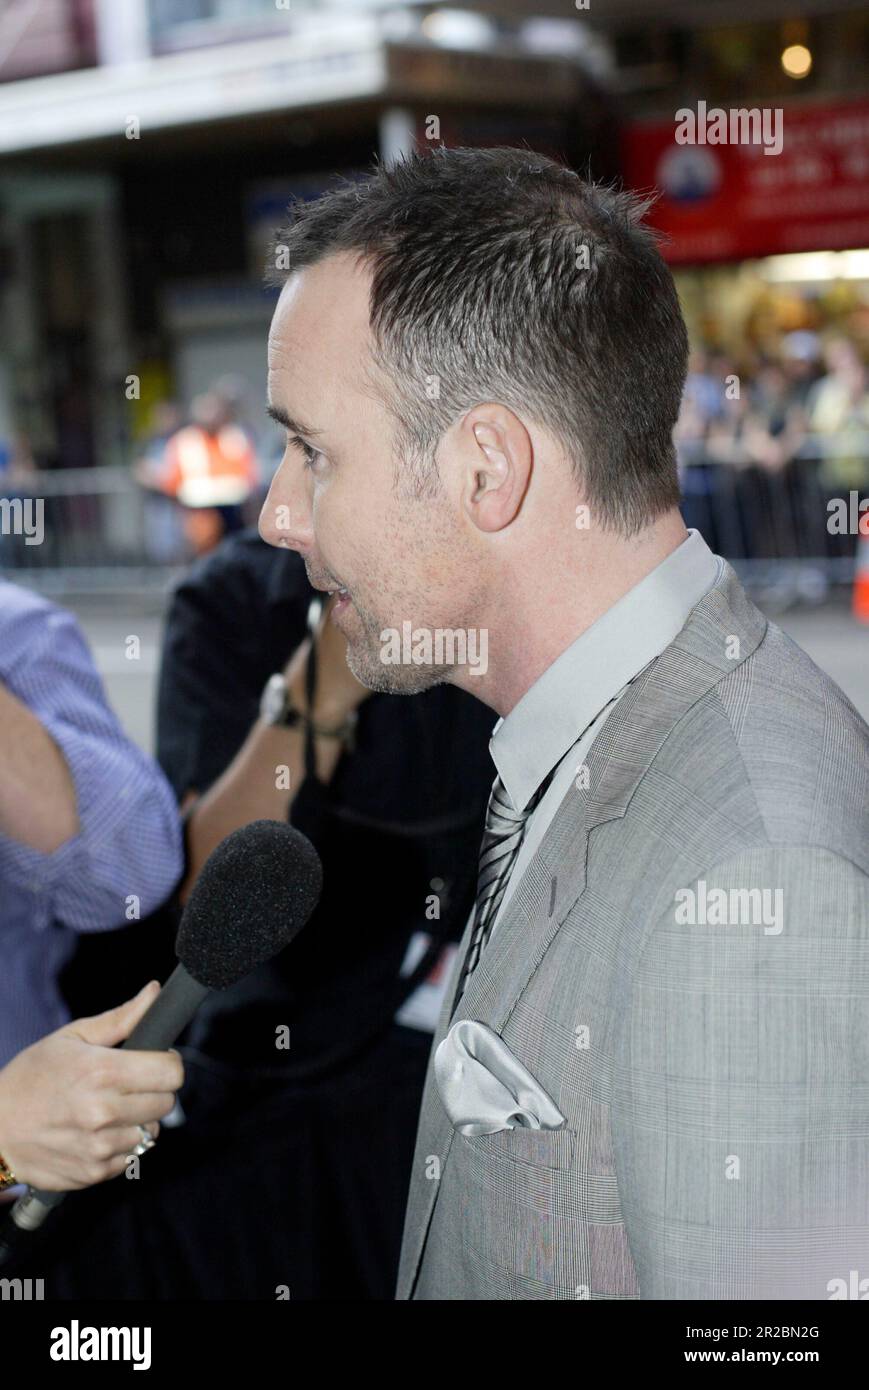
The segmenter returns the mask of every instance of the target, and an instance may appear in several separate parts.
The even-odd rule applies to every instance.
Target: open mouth
[[[343,587],[323,582],[317,579],[309,571],[308,578],[313,588],[317,590],[325,596],[327,600],[332,600],[330,612],[334,613],[339,611],[351,602],[348,590]]]
[[[337,614],[350,604],[350,598],[347,590],[339,588],[328,591],[330,595],[334,597],[334,602],[332,608],[332,613]]]

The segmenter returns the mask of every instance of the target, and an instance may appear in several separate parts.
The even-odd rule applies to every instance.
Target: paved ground
[[[161,606],[158,599],[134,600],[124,596],[113,600],[92,598],[68,601],[81,619],[112,702],[127,731],[141,747],[152,751],[154,706],[162,627]],[[783,615],[774,615],[776,620],[841,687],[865,717],[869,721],[869,627],[855,624],[844,602],[792,610]],[[126,651],[136,649],[126,640],[131,637],[139,638],[138,656],[130,660]]]

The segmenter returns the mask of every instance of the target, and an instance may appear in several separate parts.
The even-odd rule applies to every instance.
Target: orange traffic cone
[[[860,517],[858,543],[855,564],[854,587],[852,597],[852,613],[858,621],[869,623],[869,512],[863,512]]]

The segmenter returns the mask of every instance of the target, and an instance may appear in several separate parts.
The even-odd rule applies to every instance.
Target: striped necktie
[[[453,1014],[459,1004],[470,976],[476,967],[489,937],[521,846],[528,820],[548,789],[555,771],[554,767],[520,813],[516,811],[500,777],[496,777],[490,796],[480,854],[474,924],[470,944],[453,1004]]]
[[[471,975],[476,967],[490,935],[524,837],[527,821],[547,791],[560,764],[556,764],[522,811],[516,811],[499,775],[495,780],[489,800],[479,862],[478,882],[474,924],[471,941],[454,998],[451,1015],[455,1013]],[[588,731],[653,662],[650,661],[621,687],[587,724],[577,739],[577,745]]]

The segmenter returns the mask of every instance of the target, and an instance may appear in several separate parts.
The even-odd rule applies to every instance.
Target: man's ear
[[[463,470],[462,506],[472,523],[481,531],[496,532],[509,525],[517,516],[530,481],[533,459],[532,441],[524,424],[511,410],[496,404],[476,406],[464,420],[460,432],[460,441]]]

